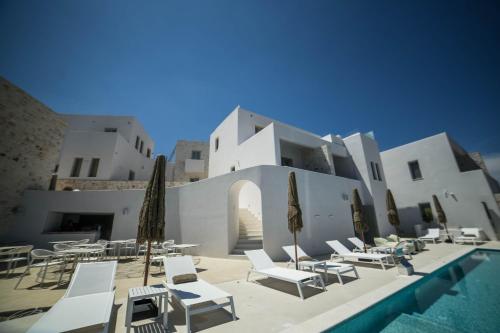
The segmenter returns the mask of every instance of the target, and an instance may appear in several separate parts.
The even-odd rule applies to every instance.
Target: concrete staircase
[[[262,223],[259,218],[254,215],[249,210],[244,208],[239,208],[239,239],[236,245],[231,254],[234,255],[244,255],[244,250],[250,250],[259,249],[263,248],[263,240]]]

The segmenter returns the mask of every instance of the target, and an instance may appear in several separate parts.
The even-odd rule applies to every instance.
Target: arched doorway
[[[243,255],[245,250],[260,249],[263,247],[262,210],[262,202],[260,189],[254,182],[247,180],[240,180],[231,185],[229,192],[229,224],[230,254]]]

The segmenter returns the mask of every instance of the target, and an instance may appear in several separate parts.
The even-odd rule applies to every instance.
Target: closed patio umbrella
[[[298,270],[297,240],[297,232],[300,232],[303,226],[302,215],[300,207],[295,176],[295,172],[290,172],[288,179],[288,228],[291,233],[293,233],[294,238],[295,258],[296,269]]]
[[[366,245],[365,241],[364,232],[367,231],[368,226],[365,224],[364,217],[363,207],[361,199],[358,192],[357,188],[354,188],[352,196],[353,214],[353,219],[354,227],[356,231],[360,235],[363,242],[364,251],[366,254]]]
[[[386,201],[387,213],[388,219],[390,224],[393,225],[396,231],[397,240],[399,243],[399,229],[400,221],[397,209],[392,193],[390,189],[387,189],[386,196]]]
[[[156,159],[152,175],[147,187],[142,207],[140,212],[137,238],[137,242],[140,244],[147,241],[147,248],[144,281],[144,286],[146,286],[148,278],[151,252],[151,243],[154,241],[162,242],[164,240],[165,228],[165,173],[166,161],[165,156],[159,155]]]
[[[448,240],[447,238],[446,242],[451,243],[452,241],[449,235],[449,233],[447,227],[447,218],[445,213],[441,206],[441,205],[436,195],[432,195],[433,201],[436,211],[439,223],[443,224],[444,227],[447,234]]]

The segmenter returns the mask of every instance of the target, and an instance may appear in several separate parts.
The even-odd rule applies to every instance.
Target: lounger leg
[[[164,298],[163,303],[163,322],[164,330],[167,331],[168,329],[168,296],[166,295],[164,295],[160,297],[162,297]]]
[[[248,282],[249,281],[249,277],[251,273],[251,270],[249,270],[247,274],[246,282],[247,281]]]
[[[359,275],[355,267],[353,267],[353,271],[354,273],[356,278],[359,279]]]
[[[385,267],[382,259],[379,260],[379,261],[384,271],[385,270],[387,269]]]
[[[48,268],[48,262],[47,260],[47,264],[46,264],[43,272],[42,279],[40,285],[43,289],[43,284],[45,279]]]
[[[29,263],[25,270],[20,277],[14,288],[14,289],[18,289],[17,288],[21,282],[25,275],[26,275],[30,268]]]
[[[297,287],[299,292],[299,294],[302,300],[304,300],[303,294],[302,292],[301,285],[298,281],[297,283]]]
[[[134,305],[134,301],[129,299],[127,300],[126,319],[126,333],[129,333],[130,331],[132,319],[133,309]]]
[[[190,311],[189,306],[186,306],[185,312],[186,320],[186,332],[189,333],[191,332],[190,327]]]
[[[344,284],[342,278],[341,279],[341,274],[337,271],[336,270],[336,274],[338,278],[340,284],[342,285]]]
[[[317,280],[318,278],[323,290],[325,290],[325,285],[323,280],[321,276],[322,275],[318,275]]]
[[[233,320],[234,321],[236,321],[237,320],[235,312],[235,309],[233,297],[231,297],[233,296],[229,297],[231,309]]]
[[[62,284],[61,283],[62,279],[65,269],[66,265],[66,262],[65,262],[60,266],[63,266],[59,269],[61,269],[60,278],[59,276],[58,285]]]

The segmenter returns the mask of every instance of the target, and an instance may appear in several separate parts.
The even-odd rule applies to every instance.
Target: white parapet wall
[[[349,246],[345,239],[354,235],[350,206],[350,196],[354,187],[363,192],[359,181],[340,177],[280,166],[259,166],[177,187],[168,188],[166,195],[166,239],[174,239],[178,242],[200,244],[197,254],[216,257],[226,257],[234,247],[238,238],[238,223],[233,212],[240,204],[241,189],[251,183],[260,191],[264,248],[274,260],[286,258],[281,246],[291,244],[293,239],[287,227],[287,196],[288,174],[291,170],[296,172],[298,191],[303,214],[304,226],[299,235],[299,244],[311,255],[329,253],[330,250],[324,242],[328,240],[337,239]],[[135,239],[139,214],[145,190],[122,190],[120,191],[92,191],[68,192],[28,191],[24,197],[23,210],[18,214],[17,227],[10,236],[13,241],[31,243],[37,247],[50,248],[48,241],[74,239],[83,236],[69,233],[54,234],[46,232],[49,215],[54,212],[74,213],[113,214],[113,224],[111,239]],[[251,191],[244,190],[242,196],[255,194],[255,188]]]

